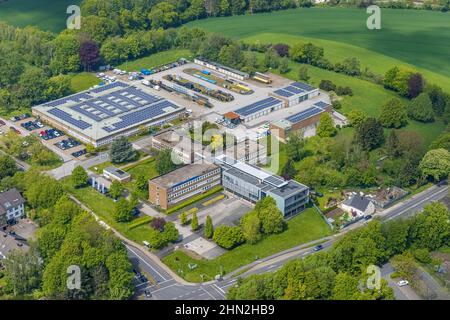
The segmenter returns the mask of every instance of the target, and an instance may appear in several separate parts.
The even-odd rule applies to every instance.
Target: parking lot
[[[39,133],[39,135],[43,144],[45,145],[51,150],[60,156],[63,160],[65,162],[72,160],[73,158],[77,158],[81,160],[85,158],[86,151],[85,146],[78,141],[72,138],[65,135],[64,132],[46,126],[35,133]]]

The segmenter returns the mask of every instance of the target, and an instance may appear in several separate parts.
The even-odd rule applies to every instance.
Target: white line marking
[[[215,291],[219,293],[219,296],[225,298],[225,296],[222,292],[218,290],[218,287],[213,284],[213,285],[210,286],[211,288],[215,290]]]
[[[202,290],[210,296],[213,300],[218,300],[213,296],[206,290],[202,287],[201,288]]]
[[[152,266],[138,255],[135,251],[125,244],[126,247],[134,254],[145,264],[150,268],[165,281],[168,280],[168,279],[163,276]]]
[[[226,294],[226,292],[221,288],[215,284],[213,284],[214,287],[218,289],[222,292],[224,293],[222,294]]]
[[[161,288],[151,291],[153,293],[164,290],[165,289],[178,285],[176,284],[172,284],[172,285]]]

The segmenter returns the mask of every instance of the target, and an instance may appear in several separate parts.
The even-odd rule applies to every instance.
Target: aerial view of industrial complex
[[[0,0],[0,300],[228,300],[419,300],[450,300],[450,195],[447,181],[450,173],[450,1],[321,1],[317,0],[259,1],[74,0],[42,1],[29,7],[30,0]],[[183,304],[171,314],[209,316],[217,311]],[[259,305],[249,313],[229,307],[225,314],[277,314],[273,305]]]

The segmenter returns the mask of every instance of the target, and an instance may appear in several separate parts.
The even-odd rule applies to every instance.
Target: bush
[[[238,227],[234,227],[223,225],[216,228],[214,232],[213,239],[218,245],[226,249],[231,249],[235,247],[244,242],[244,238],[240,228]]]
[[[332,81],[328,80],[321,80],[320,85],[319,83],[319,88],[325,91],[334,91],[336,90],[336,86]]]
[[[347,86],[346,87],[342,87],[340,86],[336,88],[336,94],[340,96],[346,95],[351,96],[353,96],[353,93],[351,88]]]
[[[429,249],[423,248],[419,249],[416,249],[412,251],[412,253],[415,259],[420,262],[423,263],[427,264],[431,262],[432,260],[432,259],[428,250]]]

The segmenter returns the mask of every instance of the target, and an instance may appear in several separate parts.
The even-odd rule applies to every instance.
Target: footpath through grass
[[[297,216],[291,219],[287,223],[287,229],[282,233],[265,238],[256,244],[244,244],[227,252],[221,256],[213,260],[201,259],[192,256],[186,252],[178,250],[162,259],[170,268],[188,281],[195,282],[202,282],[201,275],[204,275],[204,281],[211,280],[222,271],[225,274],[252,262],[257,258],[263,258],[284,250],[330,235],[331,231],[329,227],[317,211],[312,208],[308,208]],[[197,264],[196,268],[192,270],[189,269],[189,264]]]

